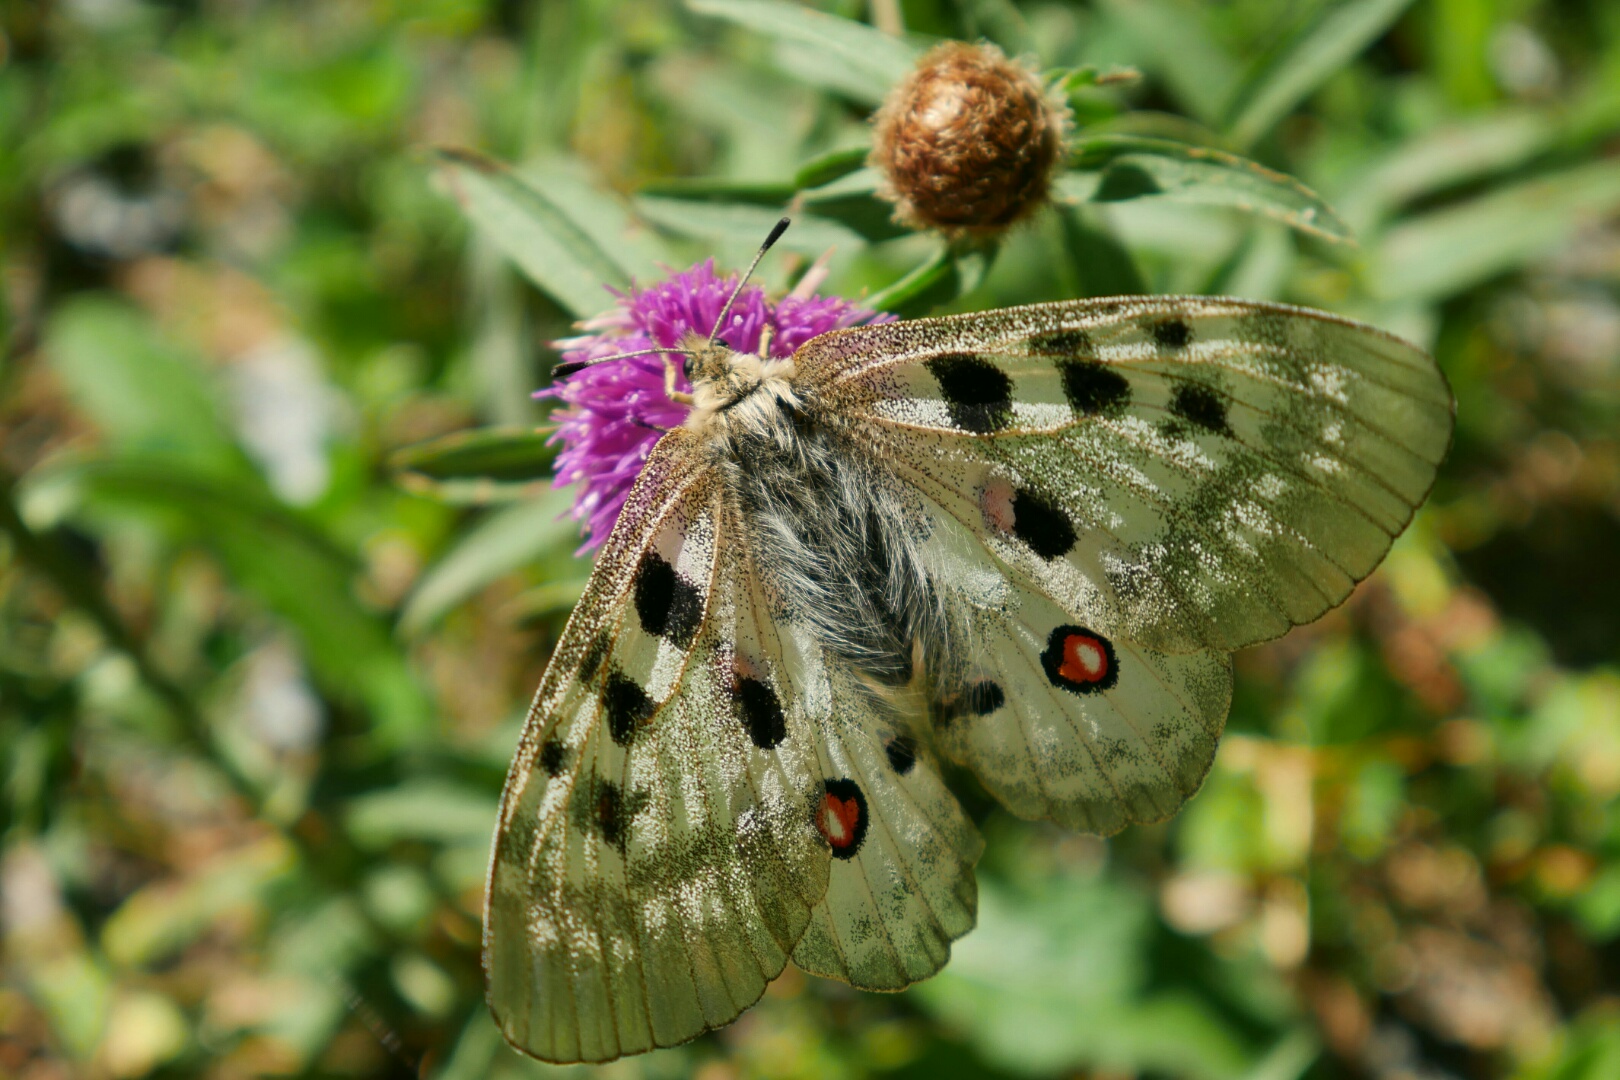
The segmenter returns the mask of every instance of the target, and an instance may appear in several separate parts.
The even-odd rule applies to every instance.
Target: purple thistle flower
[[[681,425],[689,408],[665,397],[663,357],[653,354],[585,367],[533,395],[560,399],[566,406],[553,414],[560,426],[550,441],[563,443],[556,465],[556,486],[579,483],[572,514],[584,522],[582,552],[598,546],[610,533],[630,489],[662,431]],[[614,308],[580,325],[588,333],[555,342],[566,363],[659,346],[675,347],[689,331],[707,338],[737,280],[735,275],[716,276],[712,258],[649,288],[619,293]],[[822,275],[813,269],[793,292],[773,304],[759,286],[747,286],[737,298],[719,335],[731,348],[748,353],[757,350],[764,326],[772,325],[771,356],[786,357],[810,339],[833,329],[893,319],[835,297],[819,297],[812,294]],[[680,374],[678,388],[689,391],[688,380]]]

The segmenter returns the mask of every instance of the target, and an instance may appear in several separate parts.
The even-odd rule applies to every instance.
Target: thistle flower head
[[[578,484],[573,513],[583,524],[586,551],[605,541],[644,462],[663,431],[680,426],[689,408],[666,397],[663,354],[651,354],[582,367],[534,396],[559,399],[564,406],[553,415],[559,426],[551,441],[563,444],[556,463],[556,485]],[[583,334],[554,343],[567,363],[662,346],[674,348],[689,331],[707,338],[737,282],[736,275],[718,276],[710,259],[647,288],[614,293],[617,302],[608,311],[582,324]],[[807,341],[832,329],[891,319],[839,298],[814,296],[814,273],[795,292],[773,302],[759,286],[746,286],[738,296],[717,336],[735,351],[756,352],[765,326],[772,327],[770,355],[785,358]],[[679,390],[691,389],[684,375],[677,377]]]
[[[1046,203],[1053,174],[1063,156],[1064,138],[1070,115],[1061,98],[1048,92],[1031,70],[1010,60],[993,45],[947,42],[926,53],[909,76],[895,86],[874,117],[873,149],[868,162],[884,175],[879,194],[895,204],[895,220],[914,228],[934,228],[949,237],[994,235]]]

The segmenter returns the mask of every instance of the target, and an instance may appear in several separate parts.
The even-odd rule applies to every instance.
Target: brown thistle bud
[[[1049,94],[1032,72],[1010,60],[994,46],[947,42],[926,53],[909,76],[894,87],[874,118],[874,147],[868,161],[885,177],[878,194],[895,204],[895,220],[912,227],[937,229],[949,237],[992,235],[1028,215],[1046,201],[1053,172],[1062,157],[1069,111],[1059,98]]]

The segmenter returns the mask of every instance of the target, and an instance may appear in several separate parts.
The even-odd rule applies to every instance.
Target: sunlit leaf
[[[1240,146],[1247,146],[1259,138],[1313,90],[1385,32],[1411,4],[1412,0],[1348,0],[1330,11],[1296,39],[1247,76],[1231,98],[1225,110],[1225,128]]]
[[[1078,140],[1071,154],[1071,168],[1099,175],[1090,197],[1095,202],[1114,202],[1147,197],[1160,197],[1181,202],[1227,207],[1271,218],[1298,230],[1332,241],[1350,242],[1348,229],[1322,198],[1295,179],[1238,156],[1214,149],[1137,136],[1104,134]]]
[[[917,55],[907,43],[865,25],[782,0],[688,0],[688,6],[695,12],[721,18],[754,31],[806,48],[816,59],[815,67],[804,73],[816,77],[825,85],[856,94],[868,104],[880,102],[889,87],[909,72]]]
[[[893,284],[867,297],[864,304],[873,310],[890,312],[905,317],[920,317],[943,305],[950,303],[978,286],[993,263],[996,253],[995,248],[960,251],[948,245],[928,261],[918,266]]]
[[[492,512],[457,542],[455,546],[423,575],[401,612],[400,629],[408,635],[420,634],[455,606],[496,579],[533,562],[545,554],[568,549],[577,542],[578,526],[568,514],[573,499],[572,489],[551,490],[537,499],[522,502]]]
[[[1391,228],[1381,239],[1367,273],[1368,284],[1381,296],[1414,299],[1440,299],[1563,248],[1580,227],[1603,220],[1620,210],[1620,162],[1602,161],[1501,187],[1468,201],[1405,220]]]
[[[484,428],[451,434],[403,448],[394,453],[389,461],[400,483],[408,490],[449,502],[476,504],[538,495],[550,481],[557,447],[550,445],[551,431],[522,428]]]
[[[537,188],[505,166],[467,150],[441,148],[436,155],[442,175],[468,218],[540,288],[566,309],[581,318],[594,314],[604,306],[602,285],[627,285],[630,274],[582,228]]]

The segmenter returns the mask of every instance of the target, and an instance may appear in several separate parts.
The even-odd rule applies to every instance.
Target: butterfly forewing
[[[948,486],[958,503],[978,504],[978,527],[1037,590],[1113,632],[1158,650],[1233,649],[1275,636],[1337,604],[1375,566],[1426,494],[1450,437],[1453,405],[1442,375],[1423,352],[1369,327],[1287,306],[1195,297],[1151,297],[1075,302],[852,329],[822,336],[800,350],[799,366],[840,416],[908,479]]]
[[[735,642],[757,636],[737,553],[724,550],[719,493],[684,435],[662,441],[645,467],[541,685],[503,796],[487,891],[485,958],[490,1003],[503,1032],[515,1045],[550,1061],[597,1061],[683,1041],[736,1017],[781,970],[826,890],[828,854],[809,817],[819,780],[812,735],[794,694],[781,694],[783,738],[766,752],[752,736],[739,695]]]

